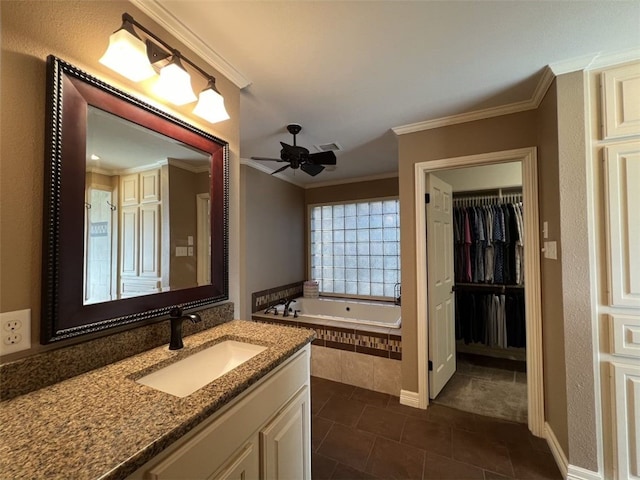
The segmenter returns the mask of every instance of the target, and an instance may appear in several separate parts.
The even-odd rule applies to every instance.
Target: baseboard
[[[419,396],[417,392],[414,392],[405,390],[401,390],[400,395],[400,404],[416,408],[419,408]]]
[[[599,472],[595,472],[579,467],[571,465],[568,465],[568,472],[566,476],[567,480],[603,480],[603,476]]]
[[[549,423],[545,422],[544,427],[544,436],[563,478],[568,478],[568,463],[566,455],[563,450],[556,437]]]

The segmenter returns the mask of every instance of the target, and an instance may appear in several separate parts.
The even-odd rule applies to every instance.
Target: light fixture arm
[[[134,19],[131,15],[126,12],[122,14],[122,19],[123,23],[128,22],[135,26],[156,42],[162,45],[167,50],[171,53],[164,52],[147,39],[147,50],[150,62],[153,63],[163,60],[170,56],[174,56],[187,63],[209,81],[212,79],[215,86],[215,77],[209,74],[193,62],[184,56],[176,49],[171,46]]]

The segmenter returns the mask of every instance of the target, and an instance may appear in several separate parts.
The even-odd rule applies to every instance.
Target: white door
[[[435,398],[456,371],[454,303],[453,287],[454,281],[452,187],[432,174],[427,174],[426,179],[426,190],[429,198],[426,204],[427,246],[427,288],[429,339],[429,398]]]

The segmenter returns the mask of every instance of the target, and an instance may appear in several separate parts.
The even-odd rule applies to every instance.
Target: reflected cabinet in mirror
[[[45,215],[44,220],[42,342],[46,343],[165,315],[175,306],[194,308],[228,299],[228,147],[227,143],[118,90],[51,55],[47,63],[47,153],[45,175]]]

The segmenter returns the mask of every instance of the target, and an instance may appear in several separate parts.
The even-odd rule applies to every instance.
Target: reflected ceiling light
[[[122,26],[109,37],[109,45],[105,53],[99,60],[99,62],[131,80],[137,82],[147,79],[156,74],[147,56],[146,45],[135,32],[132,22],[128,15],[124,13]]]
[[[158,69],[160,74],[154,89],[155,93],[175,105],[184,105],[198,100],[191,86],[191,76],[181,62],[186,62],[192,69],[208,80],[207,86],[200,94],[199,100],[193,113],[212,123],[226,120],[230,118],[224,106],[224,99],[215,86],[215,78],[206,72],[139,23],[125,12],[122,16],[123,23],[120,29],[110,36],[108,49],[100,60],[101,63],[133,81],[141,81],[151,77]],[[144,43],[136,32],[134,26],[148,37]]]
[[[155,92],[161,96],[166,100],[178,106],[193,102],[198,99],[197,98],[191,86],[191,77],[183,66],[178,55],[173,55],[172,60],[165,66],[160,69],[160,76],[154,88]]]
[[[199,100],[194,110],[194,114],[199,116],[212,123],[214,123],[225,120],[230,118],[224,106],[224,99],[215,86],[215,78],[211,77],[210,76],[207,87],[199,94]]]

